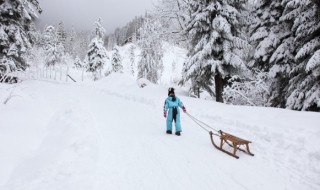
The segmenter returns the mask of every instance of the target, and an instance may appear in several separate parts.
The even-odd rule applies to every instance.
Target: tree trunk
[[[216,102],[220,102],[223,103],[223,96],[222,96],[224,85],[223,79],[220,73],[219,73],[215,75],[215,82],[216,98]]]

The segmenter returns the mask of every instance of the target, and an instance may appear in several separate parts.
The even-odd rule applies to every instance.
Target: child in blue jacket
[[[167,129],[166,133],[168,134],[172,134],[172,122],[175,121],[175,125],[176,135],[179,136],[181,135],[181,131],[180,116],[180,112],[179,107],[182,108],[183,111],[186,112],[186,109],[180,99],[175,96],[174,88],[169,88],[168,91],[168,97],[165,101],[164,106],[164,117],[167,118],[166,125],[167,123]],[[167,116],[167,112],[168,110],[168,114]]]

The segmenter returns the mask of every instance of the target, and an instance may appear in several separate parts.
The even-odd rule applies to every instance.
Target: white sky
[[[115,28],[123,26],[132,19],[136,16],[144,15],[147,10],[152,10],[153,6],[158,0],[39,0],[40,5],[44,11],[40,16],[40,21],[39,26],[41,30],[47,24],[56,25],[61,19],[64,23],[66,28],[70,28],[73,24],[76,29],[83,30],[93,30],[93,23],[100,17],[102,18],[104,27],[106,28],[107,33],[113,32]]]

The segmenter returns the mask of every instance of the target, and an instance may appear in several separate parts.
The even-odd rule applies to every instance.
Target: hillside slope
[[[94,83],[71,84],[58,82],[36,81],[26,81],[13,88],[0,83],[1,96],[0,113],[1,117],[0,134],[0,189],[13,190],[49,190],[66,189],[70,190],[135,189],[237,189],[268,190],[285,189],[296,190],[305,189],[320,189],[320,148],[316,145],[320,143],[319,113],[299,112],[287,110],[268,108],[231,106],[187,97],[185,92],[178,89],[177,94],[184,103],[189,113],[210,124],[215,128],[224,130],[252,141],[251,149],[255,156],[254,158],[238,152],[241,159],[237,160],[213,148],[208,135],[183,113],[182,118],[183,133],[181,137],[165,134],[165,120],[162,115],[162,106],[167,94],[167,87],[152,85],[140,89],[132,76],[113,74],[106,78]],[[15,96],[5,105],[1,103],[7,96],[10,90]]]

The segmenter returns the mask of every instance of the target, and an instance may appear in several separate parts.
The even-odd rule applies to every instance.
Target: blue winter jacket
[[[180,111],[179,107],[182,108],[184,107],[183,103],[181,102],[179,98],[175,97],[176,100],[175,101],[171,101],[173,100],[173,97],[169,96],[165,101],[164,106],[164,112],[167,112],[168,110],[167,121],[167,130],[173,131],[172,130],[172,122],[174,119],[173,115],[174,111],[174,109],[175,107],[177,111],[176,115],[175,122],[176,131],[181,131],[180,115]]]
[[[164,112],[168,111],[168,109],[170,113],[170,109],[175,108],[173,107],[179,108],[177,107],[183,108],[184,106],[183,104],[178,97],[175,97],[176,101],[173,102],[172,99],[174,98],[170,96],[165,100],[164,108]],[[178,113],[180,113],[179,109],[178,108]]]

